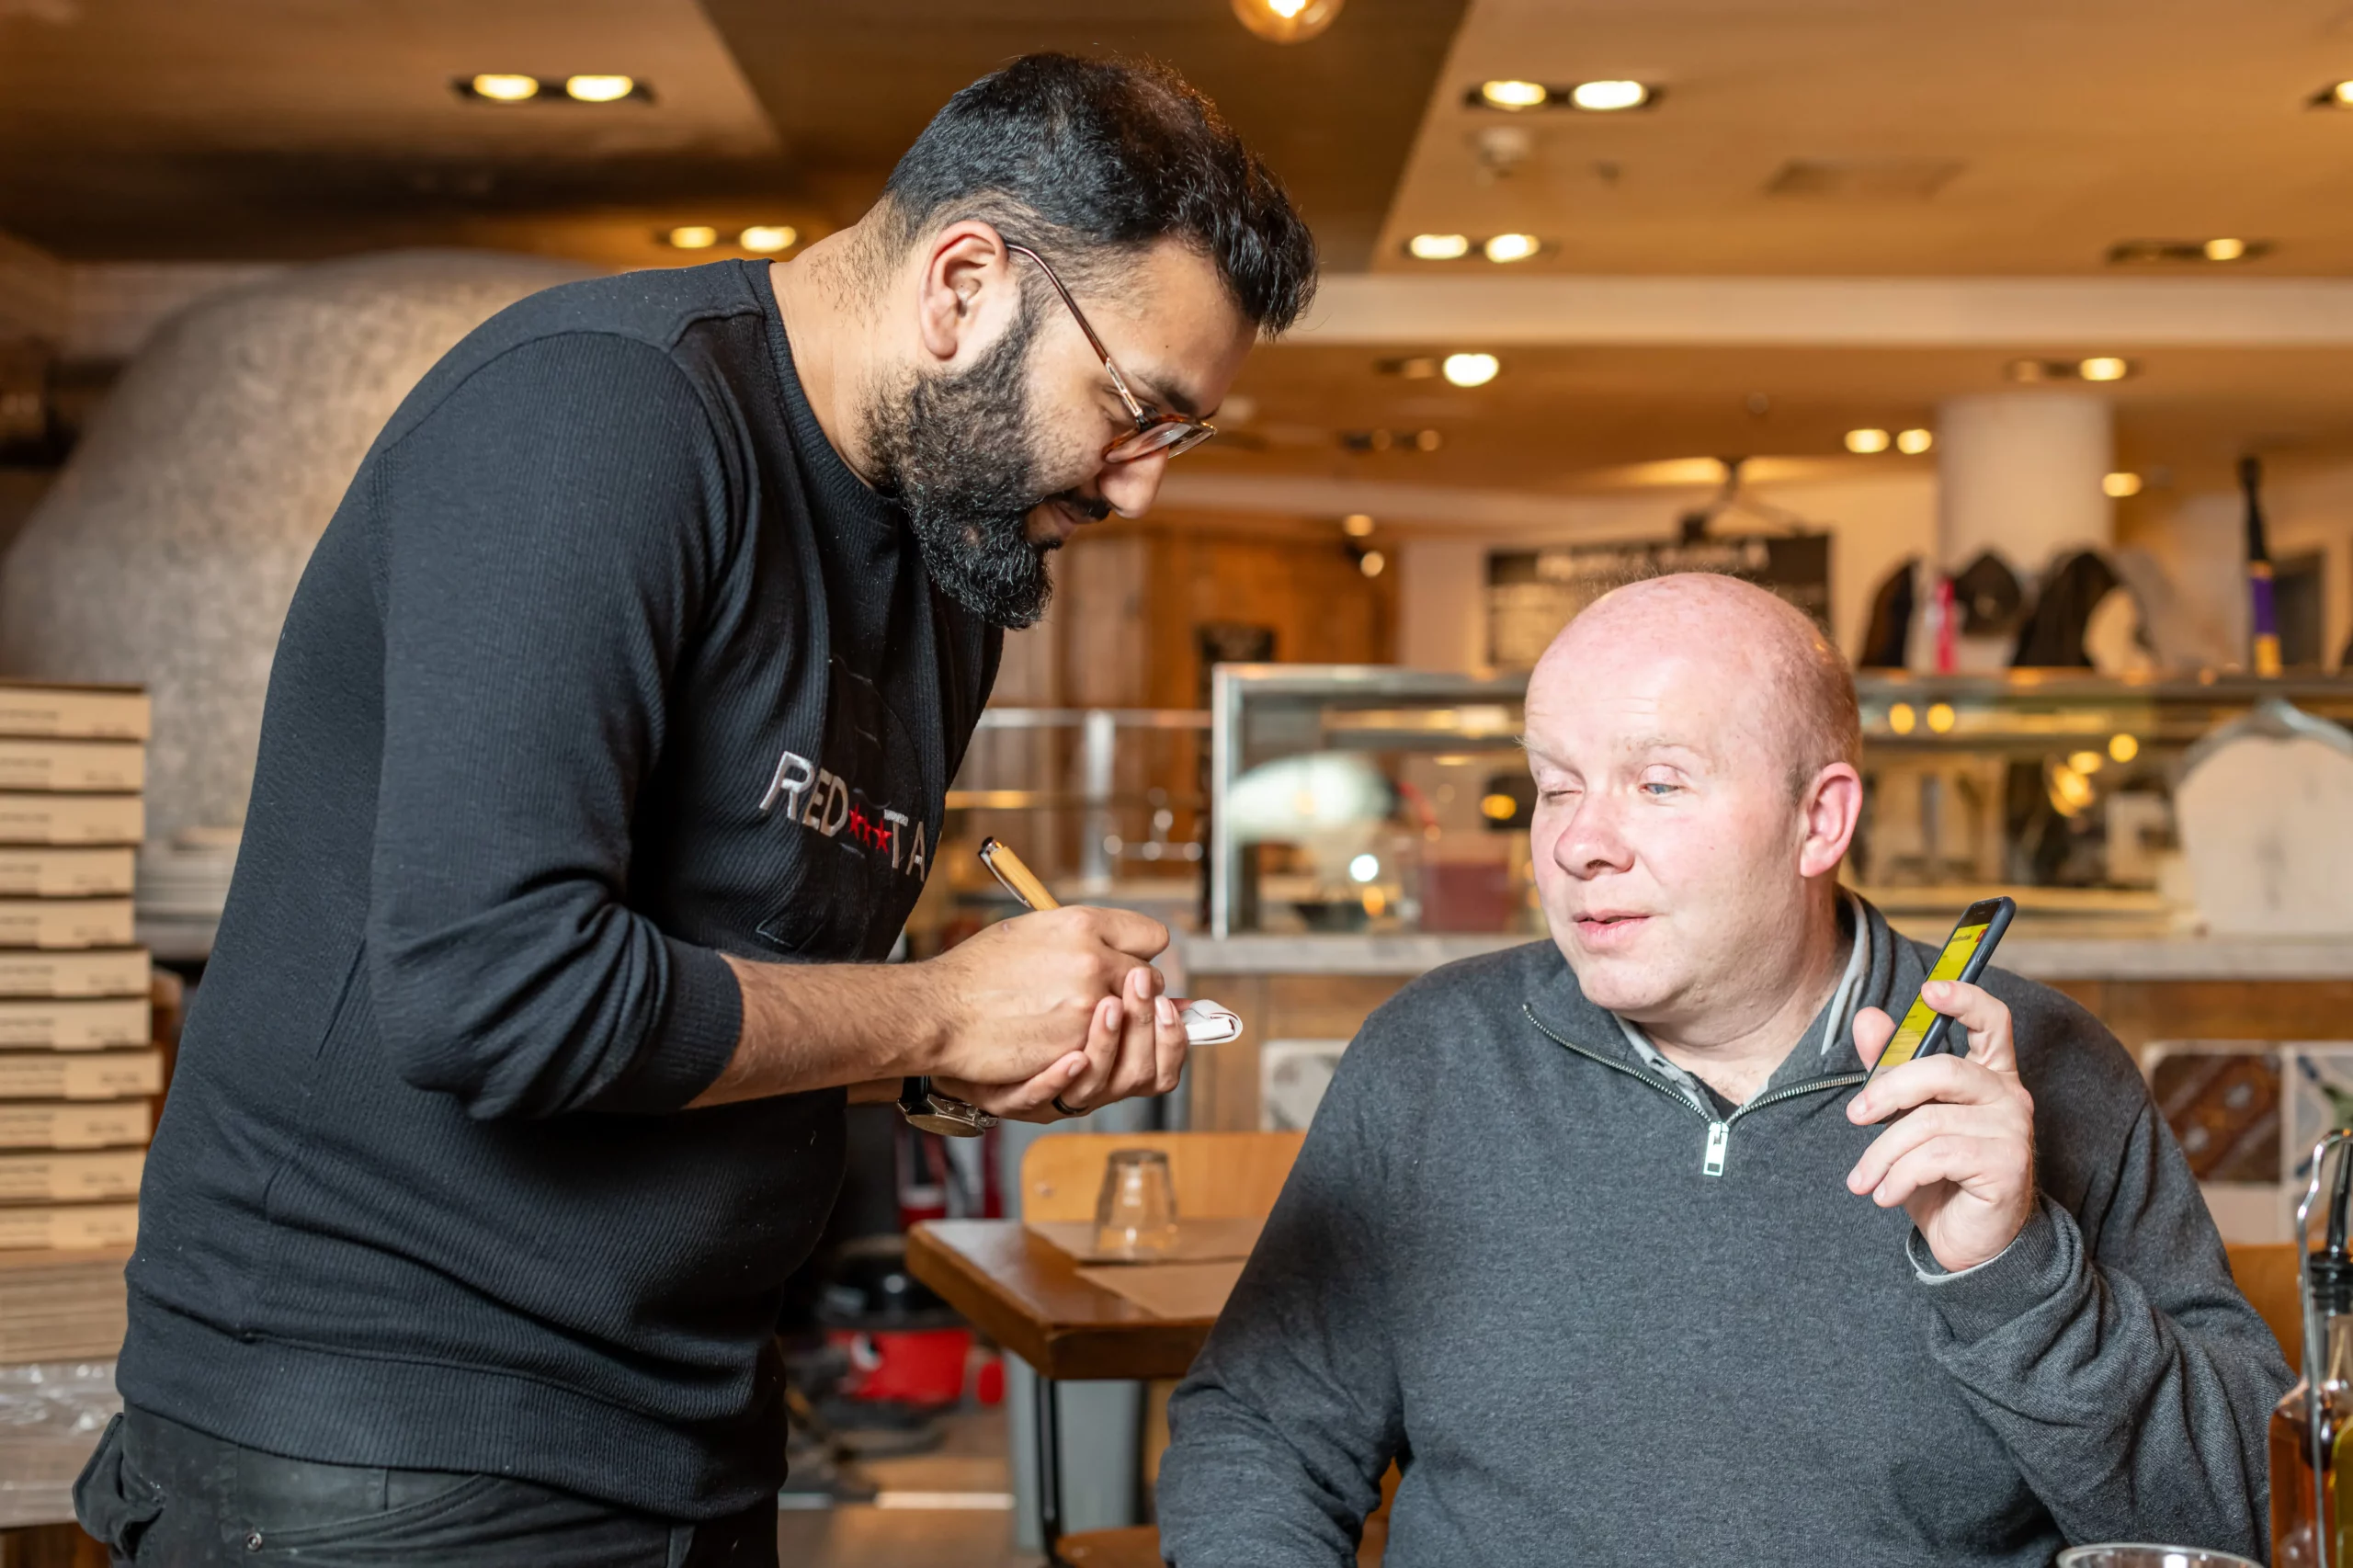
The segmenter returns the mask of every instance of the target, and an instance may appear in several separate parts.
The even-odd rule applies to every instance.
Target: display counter
[[[2083,1003],[2136,1052],[2155,1040],[2353,1040],[2353,940],[2225,939],[2178,934],[2093,935],[2022,921],[1999,949],[1998,965],[2050,985]],[[1202,1131],[1259,1128],[1268,1120],[1269,1094],[1260,1048],[1348,1040],[1371,1011],[1409,981],[1439,966],[1535,939],[1521,934],[1398,933],[1363,936],[1261,934],[1189,937],[1183,942],[1184,984],[1193,994],[1212,996],[1242,1016],[1246,1029],[1240,1040],[1195,1051],[1190,1071],[1190,1125]],[[1945,927],[1915,919],[1899,919],[1899,928],[1922,940],[1940,940]]]

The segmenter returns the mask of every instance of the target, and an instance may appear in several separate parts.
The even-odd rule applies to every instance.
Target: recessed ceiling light
[[[2077,364],[2077,372],[2086,381],[2103,382],[2120,381],[2131,373],[2132,367],[2128,360],[2116,357],[2103,356],[2085,358]]]
[[[2109,264],[2185,264],[2228,263],[2256,260],[2269,254],[2275,246],[2268,240],[2225,237],[2205,240],[2168,239],[2146,239],[2120,241],[2110,246],[2106,258]]]
[[[2334,85],[2330,91],[2332,97],[2340,103],[2353,104],[2353,81],[2343,81]]]
[[[1425,452],[1437,451],[1443,444],[1443,434],[1436,428],[1426,428],[1416,432],[1412,440],[1416,449]]]
[[[1524,233],[1505,233],[1491,237],[1484,243],[1483,253],[1490,262],[1505,264],[1524,260],[1536,255],[1542,245],[1537,236]]]
[[[2128,472],[2118,472],[2106,474],[2102,481],[2102,493],[2112,498],[2121,498],[2135,495],[2143,490],[2143,481],[2139,473]]]
[[[1344,0],[1232,0],[1232,8],[1239,20],[1255,35],[1277,43],[1294,43],[1311,39],[1328,28],[1343,8]]]
[[[1478,89],[1478,97],[1487,105],[1496,108],[1518,111],[1542,107],[1551,97],[1549,89],[1538,83],[1517,79],[1500,79],[1483,82]]]
[[[1643,83],[1628,80],[1596,80],[1577,84],[1570,92],[1570,100],[1577,108],[1593,112],[1610,112],[1641,107],[1650,98],[1650,91]]]
[[[2353,106],[2353,81],[2340,81],[2323,86],[2309,101],[2313,108],[2338,108]]]
[[[1499,370],[1499,361],[1495,355],[1483,352],[1458,352],[1445,357],[1441,367],[1444,379],[1457,387],[1476,387],[1493,381]]]
[[[790,225],[752,225],[742,230],[738,237],[738,244],[746,250],[763,253],[781,251],[793,245],[798,240],[797,231]]]
[[[666,244],[678,249],[697,249],[709,248],[718,242],[718,231],[710,225],[684,225],[670,229],[664,237]]]
[[[1375,522],[1370,515],[1358,513],[1347,516],[1342,522],[1343,531],[1348,538],[1360,539],[1368,537],[1374,531]]]
[[[1895,443],[1898,450],[1907,455],[1921,455],[1930,450],[1934,443],[1933,432],[1926,428],[1908,428],[1896,433]]]
[[[494,102],[517,102],[530,99],[539,94],[541,85],[536,78],[526,74],[500,73],[478,74],[469,79],[466,85],[473,96]]]
[[[1408,253],[1415,258],[1426,260],[1458,259],[1467,255],[1471,247],[1470,238],[1462,233],[1420,233],[1413,236],[1407,243]]]
[[[1385,557],[1381,551],[1365,551],[1358,562],[1361,573],[1367,578],[1378,577],[1385,568]]]
[[[1888,449],[1891,443],[1890,432],[1881,428],[1869,427],[1848,430],[1844,438],[1845,446],[1850,452],[1866,455],[1881,453]]]
[[[565,78],[564,88],[567,96],[577,101],[598,103],[613,102],[631,96],[637,89],[637,83],[631,76],[617,74],[574,74]]]

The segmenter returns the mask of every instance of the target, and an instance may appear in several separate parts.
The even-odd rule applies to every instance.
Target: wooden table
[[[910,1231],[906,1253],[908,1271],[1036,1372],[1036,1415],[1041,1532],[1050,1563],[1061,1565],[1060,1440],[1053,1391],[1057,1380],[1165,1380],[1182,1376],[1205,1341],[1214,1318],[1164,1318],[1079,1277],[1077,1262],[1015,1221],[926,1221]]]

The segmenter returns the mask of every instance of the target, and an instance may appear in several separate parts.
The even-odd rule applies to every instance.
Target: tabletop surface
[[[1172,1318],[1159,1316],[1080,1277],[1076,1261],[1016,1221],[955,1220],[924,1222],[910,1231],[907,1250],[908,1270],[980,1328],[1045,1377],[1059,1379],[1157,1379],[1182,1377],[1207,1336],[1214,1317]]]

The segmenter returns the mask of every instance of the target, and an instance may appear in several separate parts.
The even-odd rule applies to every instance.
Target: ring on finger
[[[1088,1111],[1071,1106],[1060,1094],[1056,1094],[1051,1100],[1052,1108],[1065,1117],[1077,1118],[1086,1115]]]

